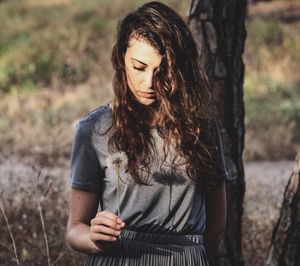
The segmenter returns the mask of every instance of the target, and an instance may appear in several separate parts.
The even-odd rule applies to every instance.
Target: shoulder
[[[75,125],[76,133],[77,135],[85,137],[90,137],[92,133],[95,129],[99,130],[101,125],[107,124],[109,120],[110,122],[111,116],[111,109],[107,105],[103,105],[90,112],[76,121]]]
[[[109,107],[107,105],[103,105],[90,112],[78,120],[78,123],[84,124],[85,123],[92,123],[100,120],[109,115],[110,115],[111,111]]]

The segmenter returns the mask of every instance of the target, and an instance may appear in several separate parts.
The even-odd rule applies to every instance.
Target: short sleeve
[[[214,129],[213,127],[214,144],[216,148],[217,152],[216,153],[216,159],[217,165],[216,174],[216,178],[218,182],[229,182],[230,180],[229,174],[227,169],[226,164],[224,153],[223,143],[222,141],[222,137],[220,132],[220,128],[218,122],[215,122]]]
[[[79,121],[76,125],[75,135],[72,147],[71,158],[71,174],[70,179],[71,187],[75,188],[89,191],[94,192],[100,192],[102,183],[102,170],[95,150],[91,142],[93,129],[93,124],[91,120],[86,121]]]

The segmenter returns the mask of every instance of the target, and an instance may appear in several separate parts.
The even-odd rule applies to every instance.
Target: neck
[[[156,110],[153,114],[152,118],[149,123],[148,122],[149,127],[154,127],[158,124],[159,118],[159,112],[157,111]]]

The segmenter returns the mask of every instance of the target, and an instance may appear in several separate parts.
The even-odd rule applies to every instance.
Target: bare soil
[[[279,217],[279,212],[285,187],[292,172],[294,165],[294,161],[264,161],[262,162],[248,162],[244,164],[245,169],[246,189],[244,200],[243,233],[243,247],[246,265],[264,265],[273,228]]]

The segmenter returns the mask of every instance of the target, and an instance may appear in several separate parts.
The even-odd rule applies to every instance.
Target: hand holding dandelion
[[[104,210],[105,211],[98,212],[96,216],[91,220],[90,233],[90,237],[91,241],[95,244],[96,249],[94,252],[96,253],[112,247],[113,242],[120,238],[120,230],[125,227],[125,223],[116,215],[110,211]]]

